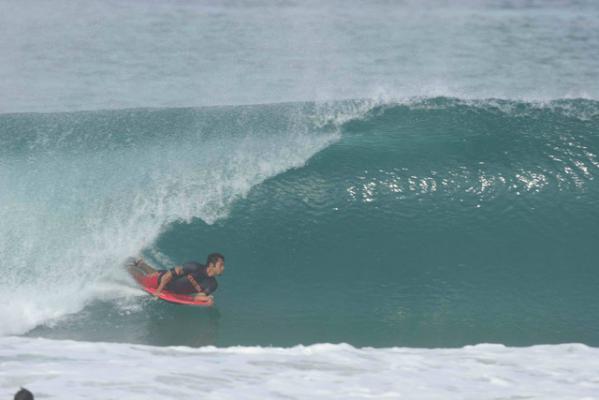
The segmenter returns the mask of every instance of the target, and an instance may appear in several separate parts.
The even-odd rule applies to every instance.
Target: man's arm
[[[181,275],[184,273],[184,269],[181,266],[177,266],[165,273],[162,277],[160,281],[160,284],[156,291],[155,291],[154,295],[158,296],[164,288],[173,278]]]
[[[167,284],[171,281],[173,277],[173,273],[172,271],[168,271],[162,275],[159,286],[153,294],[156,296],[158,296]],[[175,268],[175,272],[176,274],[176,270]]]
[[[187,274],[187,278],[198,293],[194,296],[196,296],[205,297],[203,296],[209,297],[204,293],[203,289],[193,277],[190,273],[188,276]]]

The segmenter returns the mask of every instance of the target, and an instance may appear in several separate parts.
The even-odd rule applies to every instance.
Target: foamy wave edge
[[[7,398],[24,385],[37,396],[46,398],[97,399],[119,398],[136,399],[158,397],[166,399],[188,398],[200,395],[204,398],[225,399],[303,398],[324,399],[402,398],[413,399],[448,398],[470,398],[489,399],[525,396],[532,398],[578,398],[595,399],[599,390],[599,380],[594,372],[599,368],[599,349],[580,344],[539,345],[518,348],[494,344],[481,344],[454,349],[388,348],[356,348],[346,344],[317,344],[287,348],[265,347],[194,348],[184,347],[162,347],[117,343],[99,343],[15,337],[0,338],[0,361],[3,367],[0,376],[0,396]]]

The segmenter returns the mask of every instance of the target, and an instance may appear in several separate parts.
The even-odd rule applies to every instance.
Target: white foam
[[[158,140],[139,141],[134,148],[111,142],[105,147],[93,147],[95,137],[79,137],[77,132],[70,132],[69,143],[51,143],[56,139],[41,131],[26,154],[13,157],[1,170],[0,187],[9,189],[0,192],[0,336],[23,333],[37,326],[78,311],[92,300],[125,297],[131,295],[121,286],[106,286],[106,281],[122,281],[128,279],[121,265],[127,257],[134,256],[151,244],[170,223],[200,218],[209,223],[226,216],[231,204],[265,179],[292,168],[301,166],[315,153],[337,140],[338,133],[314,133],[299,116],[297,121],[290,121],[281,132],[264,133],[249,125],[241,132],[221,132],[212,136],[196,132],[188,132]],[[77,147],[83,141],[91,144]]]
[[[173,399],[191,398],[214,399],[306,399],[385,399],[497,399],[518,398],[541,399],[599,399],[599,382],[595,373],[599,368],[599,349],[579,344],[541,345],[523,348],[511,348],[500,345],[483,344],[459,349],[357,348],[344,344],[321,344],[289,348],[249,347],[214,348],[161,347],[6,337],[0,339],[0,397],[8,398],[23,385],[40,398],[57,399],[145,399],[150,398]]]

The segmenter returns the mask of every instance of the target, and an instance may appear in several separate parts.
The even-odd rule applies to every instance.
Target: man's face
[[[219,259],[214,265],[214,269],[216,277],[217,276],[222,274],[224,270],[224,261],[221,259]]]

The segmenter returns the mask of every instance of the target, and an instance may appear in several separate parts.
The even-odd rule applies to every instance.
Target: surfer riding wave
[[[146,287],[150,289],[155,289],[151,292],[154,296],[159,297],[163,290],[172,293],[182,295],[190,295],[196,298],[211,297],[213,292],[218,288],[218,283],[215,277],[221,275],[224,270],[224,256],[219,253],[212,253],[207,258],[205,266],[196,261],[189,261],[181,265],[168,270],[157,270],[150,266],[142,259],[138,259],[132,262],[128,267],[131,274],[135,276],[142,275],[143,282]]]

